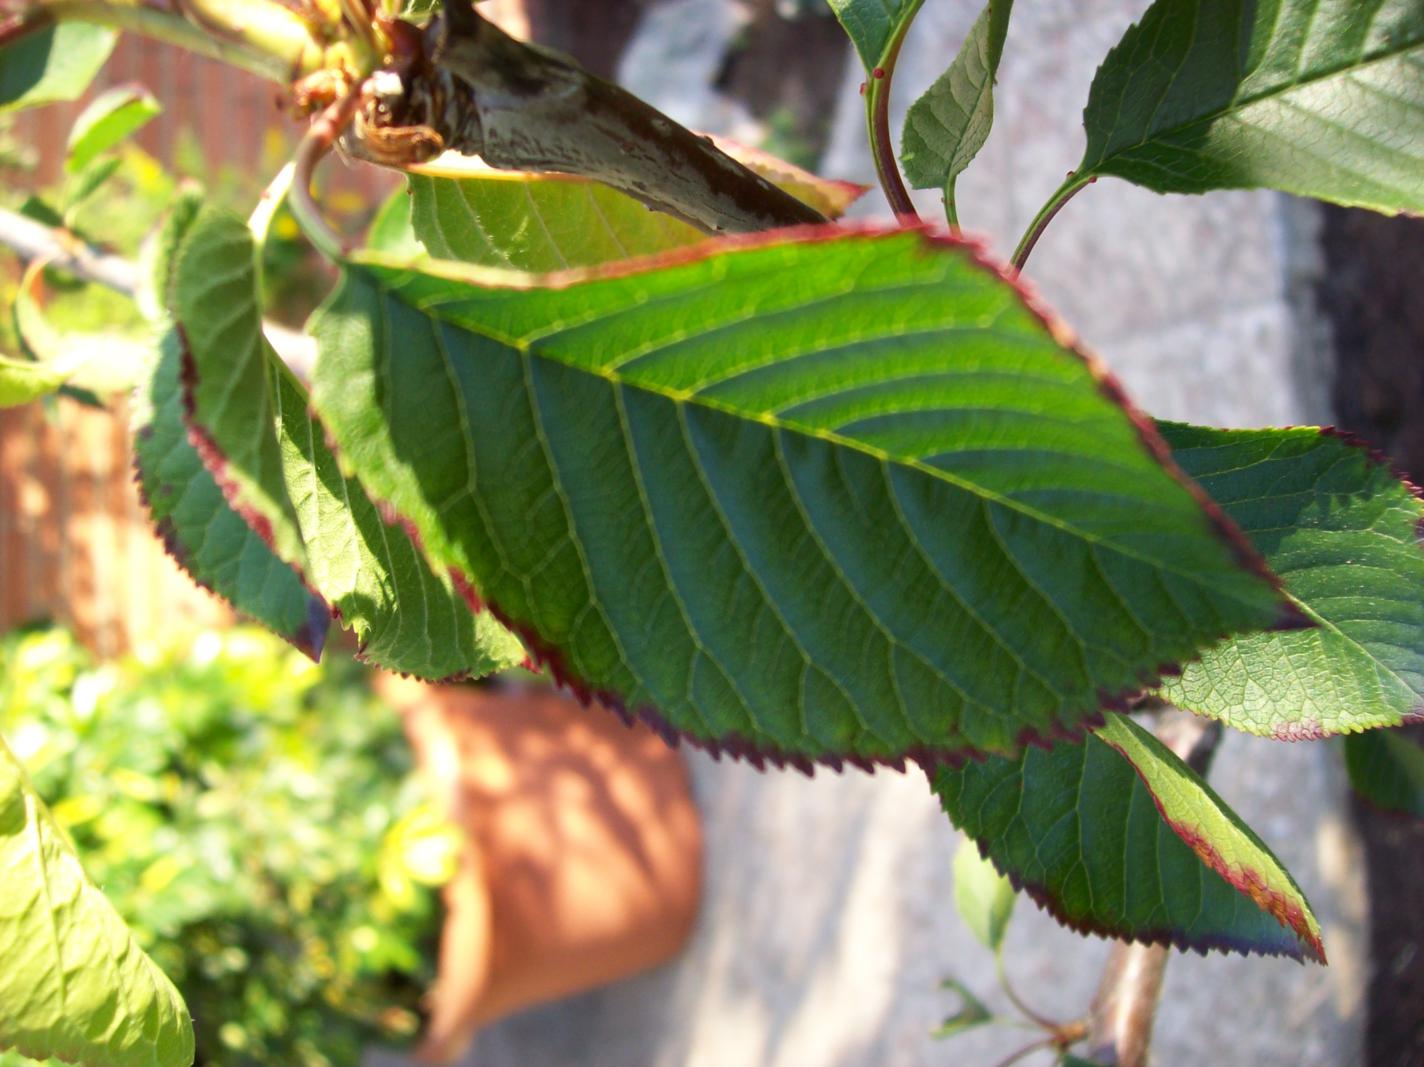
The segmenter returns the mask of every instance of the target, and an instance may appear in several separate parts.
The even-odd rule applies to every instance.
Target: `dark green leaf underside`
[[[310,568],[290,497],[274,427],[274,403],[267,378],[267,365],[275,357],[262,333],[253,238],[243,221],[223,210],[206,206],[190,218],[178,240],[167,285],[168,308],[185,341],[185,398],[192,428],[204,444],[202,455],[232,506],[256,525],[278,556],[303,575]]]
[[[1383,810],[1424,819],[1424,748],[1410,736],[1389,730],[1376,730],[1344,738],[1346,764],[1353,788],[1370,803]]]
[[[274,359],[269,366],[284,468],[309,556],[312,581],[336,608],[343,623],[357,635],[363,658],[387,668],[423,678],[479,677],[523,663],[527,655],[517,640],[487,613],[474,614],[448,578],[434,573],[402,527],[387,525],[356,480],[343,475],[318,423],[311,416],[307,391]]]
[[[1419,715],[1424,703],[1424,552],[1420,542],[1424,503],[1381,461],[1350,440],[1310,428],[1222,431],[1159,423],[1178,464],[1201,484],[1251,540],[1305,613],[1319,624],[1312,629],[1238,636],[1211,650],[1162,687],[1162,695],[1171,702],[1251,733],[1293,739],[1397,725]]]
[[[194,1061],[193,1024],[177,990],[134,940],[124,922],[92,882],[5,742],[0,738],[0,961],[0,1050],[12,1048],[33,1059],[52,1057],[88,1067],[186,1067]]]
[[[428,679],[482,675],[523,662],[525,654],[516,639],[488,615],[474,616],[447,575],[434,573],[401,527],[386,524],[357,481],[342,474],[320,427],[310,415],[307,392],[284,367],[262,335],[251,235],[240,221],[219,211],[204,211],[190,223],[174,265],[174,310],[187,338],[190,363],[185,386],[190,422],[210,445],[203,457],[214,475],[239,481],[236,492],[255,526],[268,531],[285,527],[307,579],[358,637],[364,657],[384,667]]]
[[[1112,715],[1103,730],[1078,743],[1058,745],[1047,751],[1030,747],[1017,759],[999,758],[936,771],[932,784],[952,821],[979,843],[1000,870],[1065,924],[1080,931],[1201,950],[1216,949],[1320,957],[1319,930],[1300,891],[1269,851],[1186,765],[1129,718]]]
[[[1415,0],[1159,0],[1106,58],[1096,77],[1084,118],[1089,143],[1078,176],[1114,174],[1162,192],[1197,193],[1220,188],[1266,187],[1392,213],[1424,211],[1424,6]]]
[[[1156,458],[1144,433],[1079,355],[1063,347],[1013,288],[962,249],[912,233],[756,241],[684,261],[551,288],[509,288],[496,273],[439,277],[370,261],[355,266],[315,327],[321,353],[312,397],[353,472],[415,527],[433,564],[460,572],[574,683],[709,744],[798,761],[1015,750],[1024,738],[1076,727],[1156,673],[1232,631],[1270,625],[1282,604],[1269,582],[1239,562],[1229,536]]]
[[[223,597],[239,611],[266,626],[314,658],[318,659],[330,617],[323,603],[307,591],[299,578],[225,502],[222,492],[188,440],[183,414],[180,378],[181,349],[175,333],[164,338],[152,377],[137,393],[133,419],[138,481],[160,536],[176,561],[200,584]]]

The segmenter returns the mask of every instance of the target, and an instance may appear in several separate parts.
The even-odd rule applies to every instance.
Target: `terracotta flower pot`
[[[701,828],[683,758],[644,727],[628,728],[614,716],[543,688],[484,689],[461,686],[429,686],[383,675],[377,689],[400,710],[421,765],[436,783],[467,840],[459,873],[445,891],[447,914],[442,933],[437,981],[429,997],[430,1022],[417,1057],[443,1063],[461,1054],[479,1027],[514,1011],[609,983],[660,964],[679,952],[691,932],[701,895]]]

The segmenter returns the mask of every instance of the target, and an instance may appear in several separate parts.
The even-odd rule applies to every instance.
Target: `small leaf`
[[[161,113],[162,108],[154,97],[143,86],[131,85],[112,88],[100,94],[83,111],[71,129],[65,166],[70,173],[79,173],[97,157],[120,143]]]
[[[0,355],[0,407],[11,407],[23,405],[55,392],[65,383],[69,374],[68,368],[30,361],[11,359]]]
[[[1424,706],[1424,581],[1424,502],[1379,458],[1347,437],[1310,428],[1227,431],[1158,423],[1177,463],[1220,505],[1266,559],[1302,612],[1318,624],[1312,629],[1236,636],[1218,645],[1161,686],[1162,697],[1177,706],[1222,720],[1238,730],[1285,739],[1302,739],[1400,724],[1419,716]]]
[[[1410,737],[1392,730],[1374,730],[1344,738],[1345,761],[1352,785],[1358,794],[1380,809],[1424,819],[1424,748]]]
[[[88,1067],[188,1067],[195,1057],[192,1022],[176,988],[135,942],[120,916],[86,876],[79,861],[4,741],[0,738],[0,961],[0,1049],[8,1047],[32,1058],[55,1057]]]
[[[1105,726],[1082,742],[1058,745],[1047,751],[1029,747],[1018,759],[999,758],[936,771],[932,784],[951,820],[977,841],[1000,870],[1063,923],[1077,931],[1201,950],[1212,948],[1324,959],[1319,927],[1298,887],[1267,848],[1190,768],[1133,720],[1113,713]]]
[[[867,71],[879,66],[892,42],[917,12],[924,0],[828,0],[831,8],[852,42]]]
[[[977,939],[993,952],[1000,950],[1015,903],[1015,891],[1009,879],[1000,874],[972,840],[966,838],[961,843],[954,858],[954,891],[957,910]]]
[[[426,272],[365,255],[348,266],[343,285],[313,325],[320,350],[312,398],[344,461],[372,495],[412,525],[436,571],[456,574],[574,685],[715,748],[792,762],[928,758],[969,751],[1015,752],[1026,738],[1079,728],[1169,665],[1234,632],[1282,620],[1278,593],[1245,548],[1161,462],[1160,446],[1093,366],[965,247],[898,230],[766,237],[608,271],[537,280],[443,263]]]
[[[97,159],[88,164],[65,188],[62,200],[64,208],[63,223],[66,228],[72,228],[79,209],[113,177],[123,163],[116,155]]]
[[[939,1026],[931,1033],[934,1039],[946,1039],[993,1021],[994,1017],[986,1005],[971,992],[967,986],[955,979],[945,979],[940,984],[940,988],[954,991],[960,997],[961,1007],[957,1012],[945,1018]]]
[[[117,41],[117,32],[111,29],[68,20],[26,35],[0,49],[0,113],[76,99],[83,94],[107,60]]]
[[[903,131],[901,164],[907,180],[916,188],[945,188],[948,209],[954,219],[954,182],[981,149],[992,128],[994,113],[994,86],[1008,28],[1013,0],[989,0],[949,68],[909,109]]]
[[[12,306],[15,329],[26,352],[41,366],[62,378],[62,382],[84,392],[111,394],[133,389],[147,372],[152,346],[118,334],[98,334],[57,330],[45,316],[40,299],[47,263],[37,259],[27,267],[16,290]]]
[[[184,421],[180,380],[181,353],[177,334],[170,331],[164,338],[150,380],[136,393],[133,416],[135,456],[140,488],[160,537],[171,555],[196,582],[227,600],[240,612],[270,628],[313,659],[319,659],[331,618],[327,609],[228,504],[190,443]]]
[[[1424,211],[1424,5],[1414,0],[1278,0],[1269,4],[1243,0],[1158,0],[1106,58],[1095,78],[1084,117],[1089,143],[1075,180],[1114,174],[1160,192],[1201,193],[1212,189],[1265,187],[1389,213]]]

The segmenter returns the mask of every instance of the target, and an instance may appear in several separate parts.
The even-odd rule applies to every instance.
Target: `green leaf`
[[[902,136],[901,164],[907,180],[916,188],[944,188],[951,219],[955,218],[955,181],[981,149],[992,128],[994,113],[994,84],[1007,33],[1013,0],[989,0],[949,68],[909,109]]]
[[[190,431],[206,467],[216,479],[230,505],[257,530],[279,558],[304,576],[310,568],[286,482],[278,441],[274,432],[275,410],[267,369],[271,349],[263,336],[257,296],[257,261],[252,237],[244,222],[219,208],[204,207],[188,218],[175,246],[168,283],[168,309],[181,334]]]
[[[940,988],[954,991],[960,998],[961,1006],[957,1012],[945,1018],[932,1034],[935,1039],[946,1039],[994,1021],[994,1017],[986,1005],[969,990],[967,986],[955,979],[945,979],[940,983]]]
[[[103,394],[132,390],[146,374],[151,360],[151,345],[118,333],[100,334],[58,329],[49,322],[39,300],[47,264],[37,259],[28,266],[16,290],[12,306],[15,329],[25,351],[50,375],[79,390]]]
[[[357,481],[343,476],[326,442],[325,432],[309,414],[309,398],[262,336],[253,239],[244,223],[220,210],[204,209],[190,219],[172,267],[173,311],[186,341],[184,393],[190,429],[205,443],[199,455],[213,476],[238,482],[240,511],[263,536],[287,524],[304,576],[359,639],[363,656],[385,667],[425,678],[481,675],[522,662],[526,655],[516,639],[487,614],[473,615],[447,574],[432,572],[403,529],[388,527]]]
[[[143,953],[118,914],[85,874],[79,861],[7,745],[0,738],[0,961],[0,1045],[34,1058],[54,1057],[93,1067],[186,1067],[195,1059],[192,1022],[178,992],[159,968]]]
[[[97,159],[90,163],[67,184],[62,197],[64,208],[63,222],[66,229],[72,229],[79,209],[107,183],[121,167],[123,161],[115,155]]]
[[[880,65],[892,43],[914,17],[924,0],[828,0],[829,4],[856,49],[867,71]]]
[[[1319,927],[1297,885],[1266,847],[1192,770],[1129,717],[1111,714],[1106,725],[1082,742],[1058,745],[1047,751],[1029,747],[1018,759],[999,758],[934,772],[933,786],[951,819],[976,841],[1000,870],[1068,927],[1084,932],[1195,949],[1230,949],[1324,960]]]
[[[306,590],[297,574],[281,561],[243,519],[226,504],[221,491],[190,443],[184,421],[180,376],[181,354],[177,333],[171,331],[164,337],[151,379],[136,393],[134,411],[135,460],[140,489],[167,550],[195,581],[227,600],[239,611],[271,629],[312,658],[319,659],[331,615],[324,604]]]
[[[0,113],[76,99],[83,94],[107,60],[117,41],[117,33],[111,29],[67,20],[27,35],[0,49]]]
[[[411,214],[415,235],[433,256],[472,263],[541,272],[591,265],[626,258],[633,249],[647,254],[690,245],[706,239],[699,230],[662,212],[651,211],[637,201],[601,183],[553,176],[535,176],[499,173],[457,181],[412,174],[409,179],[413,196]]]
[[[1389,730],[1375,730],[1344,738],[1345,761],[1352,785],[1358,794],[1380,809],[1424,819],[1424,747],[1405,735]]]
[[[416,238],[435,256],[477,264],[538,272],[590,266],[685,247],[707,240],[703,232],[662,212],[649,211],[643,203],[601,183],[562,174],[528,174],[496,170],[460,157],[453,163],[443,157],[410,176],[411,206],[409,211]],[[829,218],[840,217],[865,187],[823,179],[765,153],[723,140],[715,140],[719,149]],[[397,238],[396,220],[381,218],[379,231],[374,224],[369,247],[394,254],[407,254],[410,249],[382,247]]]
[[[425,253],[425,249],[416,237],[412,225],[412,204],[413,190],[406,188],[392,193],[377,212],[367,231],[366,246],[370,250],[384,253],[393,257],[415,258]]]
[[[1415,0],[1158,0],[1107,57],[1096,75],[1084,117],[1089,143],[1075,182],[1097,175],[1116,175],[1161,192],[1201,193],[1212,189],[1266,187],[1390,213],[1424,211],[1424,7]]]
[[[359,640],[361,657],[389,669],[428,679],[482,676],[523,663],[528,656],[519,641],[486,612],[473,612],[449,577],[433,572],[402,526],[388,526],[357,480],[342,475],[322,428],[311,416],[308,394],[285,367],[273,357],[269,363],[283,466],[307,549],[313,583]]]
[[[956,908],[977,939],[992,951],[997,952],[1001,947],[1014,906],[1015,892],[1011,882],[998,872],[973,841],[967,838],[961,842],[954,859],[954,888]]]
[[[1154,434],[1003,278],[958,244],[892,231],[766,238],[711,246],[674,264],[645,264],[542,288],[513,274],[438,264],[439,275],[362,256],[314,326],[320,352],[312,397],[344,460],[373,495],[413,525],[435,570],[457,573],[572,684],[711,746],[798,763],[1016,750],[1024,739],[1074,727],[1227,633],[1284,622],[1278,593],[1232,530],[1206,515],[1200,498],[1162,467]]]
[[[71,129],[65,166],[70,173],[80,172],[101,154],[123,141],[158,115],[162,108],[150,92],[141,86],[132,85],[112,88],[100,94],[83,111]]]
[[[1348,438],[1311,428],[1226,431],[1158,423],[1177,463],[1226,511],[1281,578],[1290,597],[1317,626],[1306,630],[1237,636],[1209,651],[1160,688],[1165,700],[1245,731],[1285,739],[1301,739],[1399,724],[1420,716],[1424,703],[1424,563],[1424,502],[1377,457]]]
[[[55,392],[64,384],[69,375],[69,368],[30,361],[12,359],[0,356],[0,407],[20,406]]]

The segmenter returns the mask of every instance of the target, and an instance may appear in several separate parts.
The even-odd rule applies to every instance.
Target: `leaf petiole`
[[[880,58],[879,64],[869,71],[866,84],[866,102],[869,140],[879,182],[893,211],[902,223],[913,224],[920,220],[900,173],[891,136],[889,106],[894,72],[905,37],[924,0],[914,0],[906,14],[899,20]]]
[[[1015,272],[1021,272],[1042,234],[1058,213],[1079,190],[1096,180],[1095,174],[1082,177],[1071,171],[1068,177],[1043,206],[1034,218],[1017,245],[1011,262]]]

